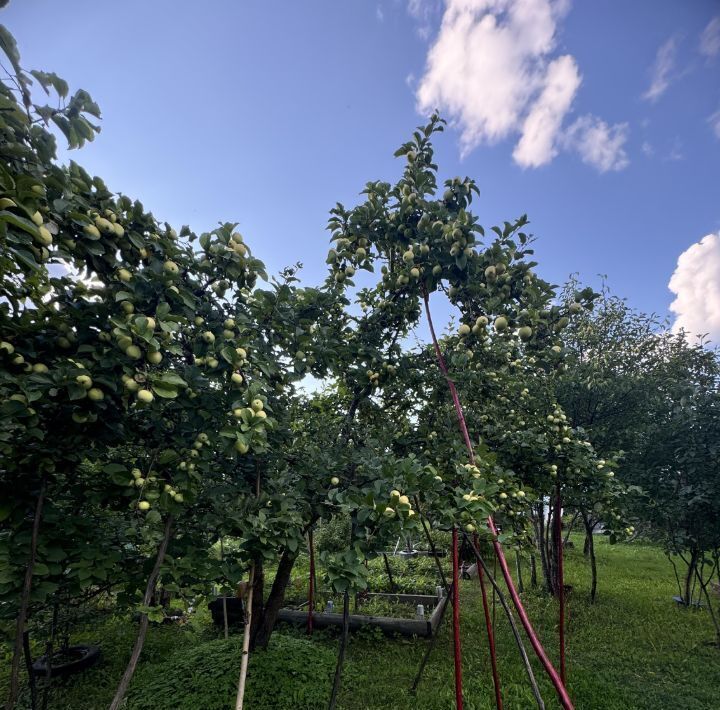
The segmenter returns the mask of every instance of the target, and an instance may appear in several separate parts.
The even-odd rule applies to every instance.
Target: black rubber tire
[[[51,662],[50,677],[63,677],[81,672],[95,665],[101,659],[101,651],[98,646],[86,645],[77,645],[68,647],[67,651],[77,653],[79,657],[77,659],[53,665]],[[47,676],[47,661],[46,656],[42,656],[33,662],[32,668],[34,675],[42,677]]]

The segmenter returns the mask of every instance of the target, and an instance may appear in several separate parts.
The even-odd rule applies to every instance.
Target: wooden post
[[[315,564],[314,553],[313,532],[311,528],[308,532],[308,539],[310,562],[309,578],[308,601],[307,634],[311,636],[313,632],[313,616],[315,604]]]
[[[244,697],[249,656],[249,652],[252,616],[252,604],[255,578],[255,570],[254,563],[251,563],[248,586],[248,590],[245,602],[246,604],[245,622],[240,673],[235,706],[236,710],[242,710],[244,701]]]

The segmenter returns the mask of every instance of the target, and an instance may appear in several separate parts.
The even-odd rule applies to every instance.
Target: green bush
[[[127,708],[131,710],[224,710],[234,705],[241,658],[242,638],[238,636],[227,640],[214,640],[175,654],[166,661],[139,668],[130,690]],[[329,696],[331,675],[334,669],[335,660],[333,652],[308,640],[279,635],[275,633],[267,650],[251,654],[246,689],[246,706],[255,710],[288,709],[307,710],[326,707]]]
[[[315,547],[318,552],[340,552],[347,549],[349,544],[351,523],[348,515],[339,514],[326,521],[321,522],[316,529],[314,536]]]

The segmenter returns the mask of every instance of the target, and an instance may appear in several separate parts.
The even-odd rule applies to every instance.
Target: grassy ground
[[[690,710],[717,708],[720,704],[720,650],[707,644],[713,637],[708,613],[675,608],[670,598],[676,591],[671,568],[659,550],[639,544],[610,546],[598,539],[599,589],[597,604],[588,605],[589,574],[579,549],[568,552],[566,580],[575,587],[569,599],[568,648],[569,690],[579,710],[677,709]],[[444,709],[454,707],[452,642],[449,624],[444,625],[415,698],[408,691],[428,641],[393,639],[368,631],[351,637],[339,707],[345,710],[392,708]],[[102,664],[54,690],[50,707],[71,710],[99,710],[106,707],[129,654],[135,625],[115,619],[81,634],[76,641],[101,642],[105,653]],[[461,586],[463,665],[466,709],[475,710],[494,707],[480,596],[476,581],[465,581]],[[218,636],[209,626],[206,611],[185,627],[153,627],[140,666],[145,678],[174,654]],[[498,605],[496,634],[505,707],[524,710],[535,706],[509,630]],[[553,661],[557,659],[556,627],[557,603],[540,594],[526,592],[523,600]],[[536,671],[548,709],[556,706],[553,691],[536,664]],[[338,640],[325,632],[314,637],[316,643],[334,651]],[[0,695],[5,693],[6,669],[0,669]],[[295,708],[291,699],[284,708]]]

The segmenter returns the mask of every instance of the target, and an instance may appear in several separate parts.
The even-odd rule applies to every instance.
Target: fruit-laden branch
[[[529,619],[517,592],[501,546],[497,539],[498,532],[493,519],[490,515],[487,522],[494,539],[493,544],[500,567],[514,605],[535,652],[556,690],[564,710],[573,710],[573,705],[565,687],[560,677],[550,661]],[[461,431],[466,445],[471,463],[475,465],[475,457],[464,416],[455,385],[450,376],[439,346],[435,332],[429,305],[428,292],[424,288],[423,293],[424,304],[437,361],[440,368],[444,375],[451,393]]]
[[[23,650],[23,638],[29,605],[32,586],[32,579],[35,565],[39,532],[46,490],[46,482],[43,478],[36,503],[34,514],[31,538],[30,553],[26,569],[16,623],[16,628],[12,661],[10,683],[10,689],[6,708],[10,710],[14,709],[19,689],[19,681],[20,663]]]
[[[108,710],[117,710],[121,707],[130,682],[133,676],[143,648],[149,624],[148,613],[142,612],[140,619],[140,624],[134,647],[128,664],[119,684],[115,695]],[[147,608],[151,604],[169,542],[172,525],[172,518],[170,514],[166,521],[163,537],[159,545],[154,566],[148,579],[142,605]]]

